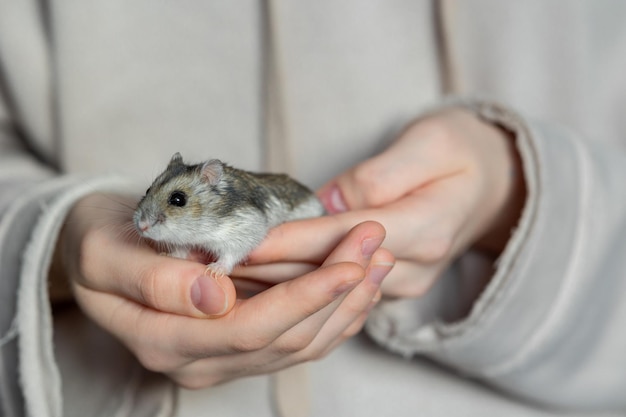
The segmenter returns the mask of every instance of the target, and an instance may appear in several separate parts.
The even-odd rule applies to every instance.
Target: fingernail
[[[209,276],[204,275],[197,278],[191,288],[190,297],[193,304],[198,310],[207,315],[219,315],[224,313],[228,305],[228,301],[224,291],[217,281],[217,279]]]
[[[325,207],[328,213],[332,214],[344,212],[348,210],[347,206],[341,192],[339,188],[336,185],[331,187],[328,191],[320,196],[320,199]]]
[[[380,263],[372,265],[368,268],[367,279],[372,283],[379,286],[390,271],[394,265],[393,263]]]
[[[362,248],[362,255],[368,260],[373,254],[380,246],[383,240],[384,240],[384,236],[380,236],[378,237],[368,238],[363,240],[361,250]]]

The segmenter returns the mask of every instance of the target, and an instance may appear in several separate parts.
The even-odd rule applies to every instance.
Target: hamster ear
[[[184,165],[182,157],[180,153],[178,152],[176,152],[172,157],[168,165],[168,168],[170,168],[181,165]]]
[[[214,185],[218,184],[222,177],[223,173],[223,165],[221,161],[217,159],[213,159],[206,162],[202,165],[201,172],[201,176],[203,180],[207,181],[210,185]]]

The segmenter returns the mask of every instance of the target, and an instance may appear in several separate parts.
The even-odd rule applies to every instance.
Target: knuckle
[[[455,245],[457,232],[454,223],[451,219],[447,218],[433,220],[428,226],[414,230],[412,235],[419,238],[411,239],[408,247],[410,247],[409,256],[417,262],[428,265],[440,263],[447,260],[452,256]]]
[[[342,333],[330,342],[325,344],[321,343],[313,344],[309,345],[309,347],[301,352],[298,357],[298,362],[305,362],[318,361],[324,358],[338,346],[342,344],[348,338]]]
[[[369,161],[355,167],[352,174],[352,178],[355,188],[359,191],[362,202],[366,207],[375,207],[383,203],[385,199],[386,182],[384,174],[375,163]]]
[[[249,332],[241,332],[234,338],[231,344],[231,349],[238,353],[245,353],[258,351],[267,347],[272,341],[268,337],[261,335],[253,335]]]
[[[156,266],[150,265],[141,273],[140,278],[136,282],[136,289],[141,302],[146,305],[159,309],[162,303],[158,294],[157,286],[158,280],[158,270]]]
[[[171,360],[160,354],[151,350],[143,350],[134,353],[137,359],[143,367],[150,371],[161,373],[165,373],[170,371],[176,367]]]
[[[278,353],[282,355],[295,353],[300,352],[306,349],[312,342],[313,338],[302,335],[298,335],[279,339],[275,342],[274,350]]]
[[[460,151],[458,136],[455,125],[448,122],[444,116],[434,116],[423,119],[411,126],[408,132],[408,136],[413,137],[419,137],[421,140],[428,141],[428,148],[432,154],[432,158],[440,155],[448,158]]]

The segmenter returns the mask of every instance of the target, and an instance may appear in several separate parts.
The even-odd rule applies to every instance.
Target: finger
[[[348,329],[356,323],[360,322],[363,314],[369,311],[372,303],[378,296],[381,285],[395,266],[395,261],[393,255],[388,251],[384,249],[379,249],[375,254],[371,262],[366,271],[366,278],[353,290],[349,293],[334,312],[332,317],[328,320],[320,331],[315,339],[307,349],[310,351],[303,354],[316,357],[337,339],[341,339]]]
[[[366,279],[353,290],[339,297],[341,310],[347,310],[350,314],[340,313],[342,325],[333,325],[333,329],[325,332],[331,334],[333,332],[342,334],[327,336],[318,342],[320,330],[319,325],[319,315],[326,314],[331,306],[328,306],[294,326],[263,349],[246,351],[199,359],[191,362],[169,373],[169,376],[185,387],[192,388],[201,388],[230,380],[237,377],[263,374],[276,371],[303,361],[319,357],[329,350],[360,330],[370,310],[380,298],[380,293],[377,289],[382,278],[393,266],[393,256],[385,249],[378,249],[373,255]],[[326,317],[322,321],[325,329],[328,325]],[[313,340],[319,347],[309,346]],[[357,299],[361,299],[357,307],[355,303]],[[343,307],[345,302],[351,308]],[[332,312],[333,318],[338,314]],[[330,342],[330,346],[323,345]]]
[[[477,234],[471,229],[477,226],[467,221],[468,213],[473,210],[475,202],[464,194],[473,195],[466,180],[459,177],[450,177],[424,187],[382,208],[359,210],[284,224],[272,230],[267,239],[250,255],[249,264],[288,262],[317,262],[325,256],[335,241],[353,225],[368,220],[373,220],[383,225],[386,230],[385,247],[392,251],[397,257],[411,259],[421,263],[430,263],[439,262],[446,259],[466,246],[470,237]]]
[[[345,332],[353,326],[359,326],[362,322],[363,316],[371,307],[371,303],[377,296],[381,283],[394,266],[394,256],[388,251],[381,248],[375,252],[366,271],[366,278],[340,301],[339,305],[330,312],[328,307],[315,315],[323,317],[323,326],[318,329],[315,320],[320,317],[311,317],[296,326],[276,340],[275,347],[279,352],[283,351],[294,352],[293,357],[278,358],[279,362],[274,364],[274,368],[281,368],[295,363],[319,358],[332,345],[339,340],[345,340]],[[311,335],[315,335],[314,339],[307,339]]]
[[[335,340],[322,351],[318,355],[320,359],[325,357],[342,344],[349,338],[354,336],[360,332],[365,324],[369,316],[368,312],[365,312],[360,315],[358,319],[353,322],[350,326],[341,336]]]
[[[292,281],[277,285],[247,300],[240,301],[233,311],[220,320],[221,330],[225,338],[222,353],[234,353],[251,352],[263,349],[269,345],[277,338],[304,320],[322,310],[346,294],[361,282],[365,275],[363,268],[352,262],[342,262],[318,269],[311,273]],[[195,353],[194,358],[206,356],[206,345],[214,343],[215,332],[205,332],[199,333],[199,338],[189,341],[186,351]]]
[[[83,240],[82,251],[82,273],[77,284],[99,291],[109,292],[160,311],[195,317],[205,317],[225,314],[234,305],[236,297],[234,286],[227,276],[209,276],[205,275],[206,265],[158,255],[149,248],[118,240],[115,235],[104,229],[98,229],[87,234]]]
[[[360,282],[364,276],[364,270],[354,263],[345,262],[320,269],[305,277],[272,288],[248,300],[240,301],[228,315],[214,320],[200,319],[165,313],[149,308],[109,293],[95,291],[82,286],[76,289],[76,297],[83,310],[98,324],[121,339],[135,354],[146,368],[159,372],[169,372],[199,358],[252,351],[262,349],[283,333],[304,319],[327,305]]]
[[[361,314],[347,327],[343,331],[340,338],[336,340],[344,340],[353,336],[354,336],[360,332],[364,324],[370,313],[380,301],[382,298],[382,294],[380,290],[376,292],[373,298]],[[334,341],[329,347],[333,348],[336,344]],[[326,355],[326,352],[323,352],[322,355]]]
[[[369,304],[356,320],[351,323],[343,332],[340,337],[339,337],[333,341],[319,354],[320,358],[324,357],[348,339],[358,334],[362,329],[366,322],[370,312],[375,308],[382,298],[382,294],[380,290],[376,292],[374,297]]]
[[[385,151],[357,165],[329,182],[319,190],[318,195],[329,213],[335,213],[359,209],[381,207],[436,179],[450,174],[456,163],[450,141],[444,139],[449,135],[441,126],[432,121],[422,121],[411,126]]]
[[[326,326],[329,317],[335,315],[334,311],[349,297],[356,297],[352,292],[360,293],[360,297],[370,298],[363,289],[356,291],[365,282],[361,282],[355,289],[340,296],[332,303],[298,323],[261,349],[248,349],[244,351],[199,359],[177,369],[169,375],[179,383],[190,388],[200,388],[224,382],[238,377],[262,374],[279,370],[306,360],[313,359],[313,355],[317,354],[309,346],[317,337],[321,329]],[[364,313],[359,313],[357,319],[362,327],[364,320]],[[380,250],[387,253],[381,257],[387,260],[394,258],[387,251]],[[364,302],[366,311],[371,300]],[[346,326],[355,327],[354,321]],[[375,253],[373,258],[382,258]],[[383,267],[388,270],[392,267],[387,265]],[[365,287],[378,284],[368,283]],[[350,321],[345,316],[343,320]],[[323,347],[316,350],[322,351]]]
[[[338,227],[335,221],[324,218],[318,218],[310,220],[311,225],[299,227],[307,222],[290,222],[272,230],[264,243],[250,254],[245,266],[237,267],[234,275],[238,277],[257,278],[267,282],[281,282],[294,277],[296,273],[304,274],[311,271],[315,263],[327,265],[347,257],[355,260],[359,265],[366,267],[372,254],[380,245],[385,238],[386,233],[383,227],[378,223],[366,220],[355,226],[348,223]],[[343,238],[360,241],[358,245],[341,245],[337,248],[337,242]],[[295,245],[302,253],[287,255]],[[320,234],[320,223],[325,225],[323,230]],[[329,236],[321,238],[324,233]]]
[[[380,247],[386,236],[386,232],[383,226],[379,223],[372,221],[365,221],[358,224],[351,229],[345,239],[346,243],[339,245],[325,260],[322,265],[326,266],[347,258],[359,264],[364,268],[367,267],[375,251]],[[351,244],[347,242],[358,242],[358,244]]]
[[[237,324],[238,331],[231,334],[231,345],[235,351],[254,351],[265,347],[293,327],[304,321],[307,334],[313,337],[342,301],[342,297],[361,282],[374,253],[378,250],[385,236],[384,228],[376,222],[365,222],[352,228],[327,258],[321,268],[310,273],[301,278],[277,285],[258,295],[240,303],[232,313],[224,319],[245,318]],[[313,284],[317,290],[318,297],[312,298],[307,297]],[[393,255],[383,249],[384,258],[393,263]],[[263,337],[251,337],[260,329],[266,329]],[[331,288],[340,278],[343,284]]]
[[[320,265],[352,227],[361,222],[357,221],[349,223],[338,216],[324,216],[303,220],[284,223],[270,230],[263,242],[248,255],[247,265],[269,264],[279,262],[307,262]],[[371,219],[362,219],[366,221]]]
[[[238,302],[232,311],[220,319],[212,320],[198,319],[163,313],[106,293],[100,293],[81,287],[78,292],[85,308],[104,327],[121,338],[140,356],[147,350],[162,350],[171,353],[159,361],[157,353],[141,362],[151,370],[166,371],[181,365],[183,360],[188,362],[202,357],[254,351],[264,348],[279,336],[303,320],[326,306],[358,284],[364,277],[364,269],[352,262],[343,262],[319,269],[301,278],[273,287],[251,299]],[[174,360],[167,360],[170,355]]]
[[[231,275],[232,279],[246,280],[263,282],[265,286],[287,281],[315,270],[319,265],[307,262],[284,262],[280,263],[265,264],[249,265],[244,265],[236,267]],[[240,295],[238,290],[238,296]]]
[[[394,268],[382,283],[382,290],[387,297],[406,297],[411,298],[423,296],[431,287],[447,265],[446,263],[419,263],[409,260],[398,259]],[[296,271],[302,271],[301,275],[310,271],[311,264],[277,263],[268,265],[258,265],[241,269],[241,274],[246,277],[241,284],[237,281],[237,287],[238,297],[244,291],[258,293],[267,289],[269,285],[293,279]],[[290,273],[290,268],[293,268],[293,274]]]
[[[321,269],[307,275],[314,274],[321,270],[336,265],[347,262],[358,265],[364,270],[369,264],[373,254],[377,250],[384,239],[385,235],[385,229],[378,223],[369,221],[358,225],[351,229],[340,243],[330,254],[323,263]],[[301,321],[307,319],[310,324],[308,328],[310,334],[315,334],[317,328],[321,327],[326,319],[331,315],[333,311],[341,301],[341,297],[335,296],[339,300],[328,302],[329,305],[318,311],[312,312],[305,317],[301,317]],[[270,308],[285,312],[292,311],[288,306],[281,306],[286,302],[292,302],[288,297],[281,297],[278,301],[272,304]],[[268,292],[287,291],[297,280],[272,287]],[[243,302],[239,312],[243,311],[251,306],[255,308],[254,300],[250,299],[244,306]],[[393,259],[393,256],[389,254],[389,257]]]
[[[277,371],[301,362],[319,358],[329,350],[342,342],[349,336],[354,334],[362,327],[368,312],[376,301],[371,301],[380,299],[378,288],[382,279],[393,266],[393,256],[385,249],[379,249],[373,254],[366,278],[353,290],[333,303],[339,303],[334,309],[330,305],[290,329],[261,351],[254,351],[236,355],[227,355],[190,365],[176,376],[187,380],[191,379],[202,386],[216,382],[213,377],[206,377],[207,374],[220,375],[224,378],[231,379],[239,376],[261,374]],[[329,315],[320,320],[321,315]]]
[[[426,265],[406,260],[398,259],[393,269],[387,276],[381,285],[381,291],[386,297],[411,298],[417,298],[423,296],[434,284],[443,271],[446,264],[432,264]]]
[[[288,222],[270,230],[266,238],[248,257],[247,265],[293,262],[320,264],[324,262],[333,262],[326,260],[330,253],[337,245],[357,224],[367,224],[366,229],[359,228],[358,233],[363,235],[372,232],[372,240],[367,242],[370,246],[370,250],[377,246],[375,240],[379,238],[384,239],[386,234],[384,227],[371,221],[372,215],[364,212],[358,215],[346,216],[326,216],[294,222]],[[354,250],[359,250],[355,246]]]
[[[314,358],[307,358],[301,354],[283,356],[276,360],[268,362],[265,356],[266,351],[254,351],[254,352],[225,355],[198,360],[181,367],[172,372],[168,373],[168,376],[182,386],[189,389],[199,389],[230,381],[238,377],[258,375],[272,373]],[[380,299],[379,293],[366,309],[344,332],[340,337],[336,339],[320,353],[318,353],[316,358],[322,358],[350,337],[358,333],[363,327],[371,309]]]

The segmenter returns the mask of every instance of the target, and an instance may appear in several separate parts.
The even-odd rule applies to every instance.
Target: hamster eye
[[[177,207],[181,207],[185,206],[187,201],[187,197],[185,193],[181,191],[173,191],[168,200],[169,204]]]
[[[146,191],[145,195],[146,194],[147,196],[150,192],[152,187],[149,187]]]

